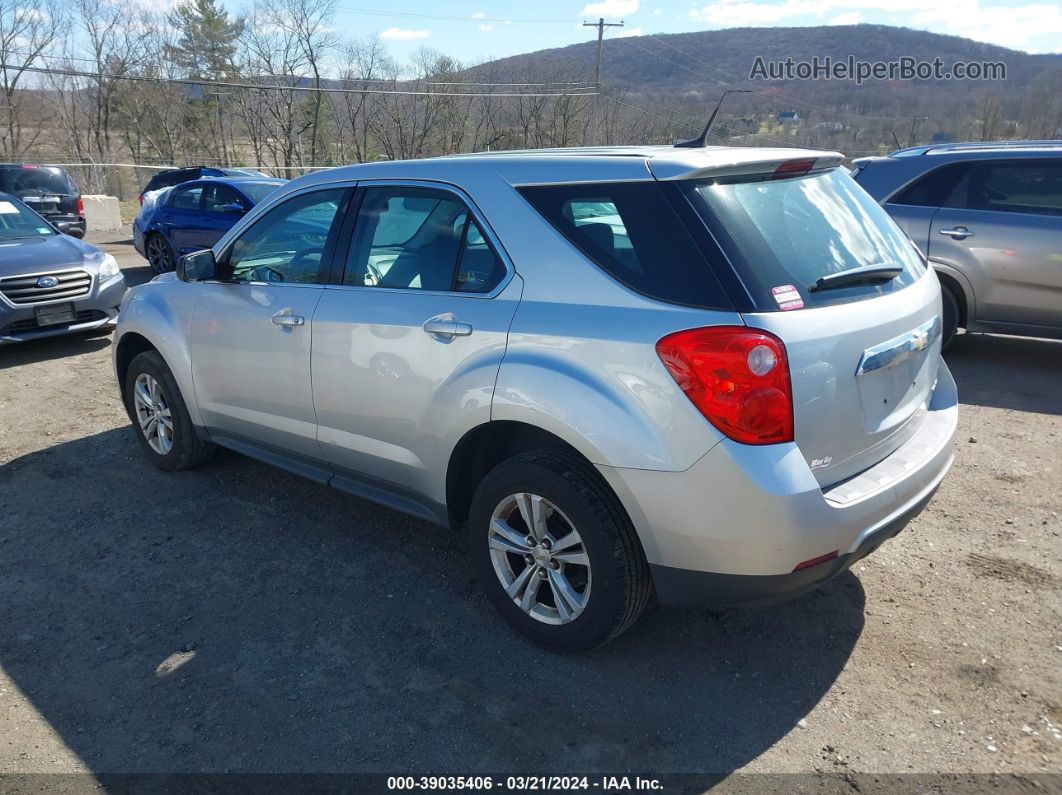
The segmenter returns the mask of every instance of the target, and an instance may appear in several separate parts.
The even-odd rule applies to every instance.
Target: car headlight
[[[101,281],[111,278],[118,275],[120,271],[119,267],[114,257],[109,254],[104,254],[100,262],[99,275]]]

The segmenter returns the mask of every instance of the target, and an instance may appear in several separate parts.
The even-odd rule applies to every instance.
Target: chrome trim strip
[[[913,354],[925,350],[941,336],[941,320],[938,315],[926,322],[914,329],[864,351],[856,372],[857,376],[869,372],[896,365]]]

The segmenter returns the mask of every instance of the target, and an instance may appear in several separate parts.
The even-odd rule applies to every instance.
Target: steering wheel
[[[323,254],[323,246],[310,246],[299,251],[294,255],[288,264],[291,269],[296,269],[312,256],[317,254],[318,258]]]

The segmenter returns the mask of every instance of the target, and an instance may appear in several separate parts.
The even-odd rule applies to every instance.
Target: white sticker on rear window
[[[802,308],[804,303],[799,293],[793,285],[788,284],[774,287],[771,289],[772,295],[780,310],[784,311]]]
[[[0,214],[18,214],[19,210],[10,202],[6,201],[0,201]]]

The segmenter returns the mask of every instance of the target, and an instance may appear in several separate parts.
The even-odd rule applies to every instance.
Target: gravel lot
[[[189,771],[446,773],[673,772],[975,772],[1062,772],[1062,343],[972,335],[958,338],[948,355],[963,401],[956,465],[931,505],[906,531],[831,585],[792,604],[727,614],[654,608],[627,636],[588,655],[564,658],[511,636],[471,580],[462,540],[451,533],[227,452],[203,470],[167,476],[147,466],[119,404],[110,365],[109,336],[60,339],[0,349],[0,773]],[[134,284],[148,277],[128,240],[108,243]]]

